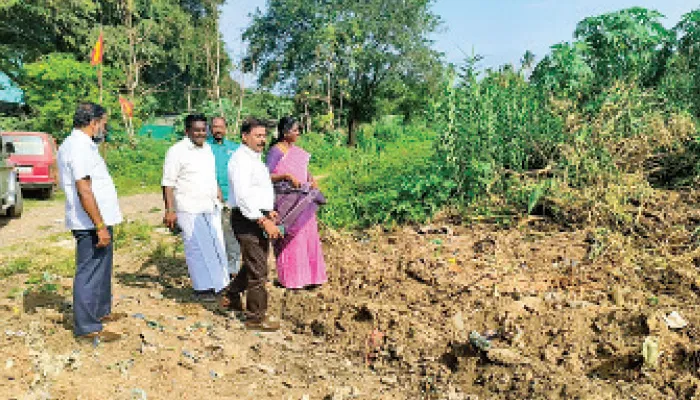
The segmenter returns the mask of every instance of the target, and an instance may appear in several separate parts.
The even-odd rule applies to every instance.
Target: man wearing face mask
[[[207,134],[206,118],[202,115],[188,115],[185,120],[185,137],[168,150],[164,163],[162,183],[165,208],[164,223],[171,229],[180,228],[185,250],[185,257],[194,290],[201,301],[216,301],[214,294],[219,294],[229,283],[228,265],[221,222],[221,194],[217,184],[214,155],[206,142]]]
[[[57,155],[60,181],[62,188],[66,195],[65,218],[67,228],[71,230],[76,240],[76,270],[73,290],[74,332],[76,336],[109,341],[120,339],[120,334],[103,329],[103,323],[123,317],[123,313],[111,313],[111,281],[113,256],[112,235],[112,227],[122,221],[115,187],[104,161],[98,152],[97,142],[104,138],[107,119],[106,110],[99,105],[92,103],[81,103],[74,114],[74,129],[61,145]]]
[[[226,138],[227,125],[224,116],[212,117],[210,124],[211,136],[207,141],[215,157],[217,182],[222,194],[224,205],[228,201],[229,187],[227,166],[232,154],[238,149],[240,145]],[[232,279],[240,271],[240,247],[235,237],[231,227],[230,220],[231,215],[230,208],[225,207],[222,216],[222,224],[224,235],[224,240],[228,258],[229,272]]]

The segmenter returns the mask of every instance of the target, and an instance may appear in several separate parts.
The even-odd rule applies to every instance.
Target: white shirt
[[[233,154],[228,164],[229,190],[228,204],[233,208],[238,207],[243,215],[250,220],[257,220],[263,216],[262,210],[267,211],[272,211],[274,207],[274,193],[269,171],[262,161],[261,154],[256,152],[245,145],[241,145]]]
[[[198,213],[212,213],[219,204],[218,197],[218,188],[216,179],[215,158],[208,144],[204,143],[202,147],[197,146],[186,136],[170,148],[166,154],[163,170],[162,186],[174,188],[175,208],[177,212]]]
[[[59,148],[57,159],[60,184],[66,196],[65,212],[66,216],[65,220],[67,228],[71,230],[78,230],[95,229],[94,224],[80,203],[76,187],[76,181],[89,177],[91,182],[91,187],[99,210],[105,225],[113,226],[123,221],[119,206],[116,189],[104,161],[98,151],[98,147],[87,134],[78,129],[74,129],[71,133],[63,142]]]

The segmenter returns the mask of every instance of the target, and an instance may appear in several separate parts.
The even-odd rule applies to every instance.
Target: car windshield
[[[4,135],[5,141],[12,142],[15,150],[15,154],[20,155],[44,155],[44,144],[42,138],[38,136],[25,136]]]

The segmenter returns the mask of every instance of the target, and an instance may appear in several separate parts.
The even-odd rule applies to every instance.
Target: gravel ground
[[[25,211],[20,219],[12,219],[5,217],[0,217],[0,248],[28,240],[32,240],[58,233],[65,232],[64,211],[64,200],[60,199],[44,201],[29,205],[25,205]],[[141,219],[151,223],[158,223],[162,217],[162,197],[157,192],[120,197],[120,207],[125,219],[133,220]]]

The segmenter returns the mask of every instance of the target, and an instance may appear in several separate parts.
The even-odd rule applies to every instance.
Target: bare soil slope
[[[563,229],[542,219],[530,219],[507,229],[488,224],[468,225],[446,219],[427,226],[385,231],[379,228],[356,234],[323,231],[330,282],[318,290],[287,291],[270,284],[272,312],[282,317],[283,329],[270,335],[245,331],[240,321],[192,298],[182,252],[176,239],[153,223],[151,239],[118,248],[114,280],[115,310],[130,314],[115,326],[128,335],[119,343],[92,344],[76,342],[71,333],[70,278],[58,279],[56,290],[39,290],[24,274],[6,278],[0,290],[0,398],[162,399],[175,398],[276,399],[688,399],[700,396],[700,285],[698,237],[673,234],[680,226],[692,233],[700,224],[697,199],[677,198],[668,206],[678,211],[672,215],[651,214],[649,224],[659,230],[627,235],[596,229]],[[655,365],[645,365],[641,350],[646,339],[658,342],[660,356]],[[490,350],[480,349],[468,340],[472,330],[490,338]],[[674,310],[688,323],[684,328],[669,328],[665,317]],[[18,287],[26,290],[22,296],[15,293]]]

